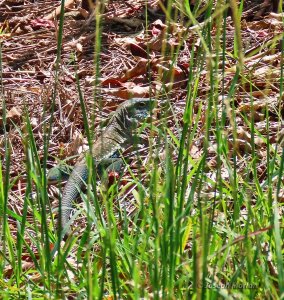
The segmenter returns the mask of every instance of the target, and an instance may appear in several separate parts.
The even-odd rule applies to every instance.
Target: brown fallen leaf
[[[188,77],[188,69],[184,68],[183,67],[178,65],[174,66],[172,66],[171,67],[170,62],[168,62],[168,66],[163,65],[159,63],[155,66],[158,70],[156,71],[160,72],[161,75],[162,73],[162,82],[167,83],[173,83],[182,82],[182,81],[187,79]]]
[[[197,159],[201,157],[202,155],[203,149],[200,147],[195,146],[197,145],[192,145],[190,149],[190,154],[193,159]]]
[[[81,43],[77,43],[76,46],[76,48],[77,52],[82,53],[83,51],[83,47]]]
[[[133,86],[135,87],[127,88],[126,87],[115,89],[103,89],[103,93],[104,91],[106,94],[122,98],[123,99],[129,99],[135,97],[141,98],[148,97],[150,93],[150,87],[148,86],[143,87],[139,86]],[[152,91],[153,90],[153,86],[151,86]]]
[[[229,139],[228,142],[229,150],[233,151],[233,147],[239,154],[250,153],[251,153],[252,149],[250,143],[245,140],[237,138],[234,142],[233,139]]]
[[[47,29],[54,29],[55,27],[55,25],[53,21],[46,19],[40,18],[36,18],[38,19],[31,20],[30,23],[31,27],[35,30],[46,28]]]
[[[141,58],[135,66],[131,69],[126,71],[124,75],[124,76],[121,77],[121,81],[125,82],[131,78],[136,77],[141,75],[146,74],[149,61],[149,60],[142,58]]]
[[[103,80],[101,83],[102,86],[115,87],[123,87],[123,84],[119,79],[115,78],[110,78]]]
[[[0,42],[4,41],[5,40],[9,40],[7,39],[11,38],[12,34],[10,33],[1,33],[0,38]]]
[[[188,81],[188,79],[184,79],[186,80],[183,80],[175,82],[164,83],[160,82],[157,82],[155,81],[151,83],[155,84],[156,90],[159,91],[165,92],[165,91],[169,92],[174,89],[186,86]]]
[[[11,119],[11,120],[15,121],[21,117],[22,113],[21,109],[18,107],[14,107],[9,111],[8,111],[7,115],[7,119]]]
[[[163,75],[162,77],[162,81],[166,83],[168,83],[171,81],[176,82],[181,81],[187,78],[187,71],[181,66],[171,66],[171,61],[166,61],[162,59],[164,58],[159,58],[147,59],[141,58],[135,66],[131,69],[126,71],[124,75],[119,79],[123,82],[124,82],[132,78],[146,74],[149,69],[154,72],[157,72]]]
[[[79,7],[78,10],[81,15],[86,19],[90,16],[90,12],[89,12],[83,8],[81,7]]]
[[[53,20],[54,18],[56,19],[59,14],[60,16],[61,9],[61,5],[59,5],[56,9],[51,12],[51,13],[44,17],[44,19],[49,20]],[[72,6],[75,2],[75,0],[66,0],[64,6],[65,10],[67,8],[71,8]]]
[[[13,107],[10,111],[7,112],[6,117],[6,123],[9,124],[14,123],[19,124],[21,119],[22,113],[21,109],[17,107]],[[2,127],[3,123],[3,117],[0,117],[0,124]]]
[[[145,47],[155,51],[159,51],[161,50],[163,46],[165,46],[169,49],[173,49],[175,47],[179,45],[179,41],[177,41],[178,37],[176,36],[177,30],[173,29],[177,26],[175,25],[171,26],[169,30],[167,25],[163,24],[161,20],[158,20],[152,24],[152,28],[151,31],[152,37]]]
[[[83,141],[83,139],[81,133],[75,132],[72,141],[69,145],[68,152],[68,156],[70,156],[78,154],[78,151],[80,154],[80,149],[82,145]]]
[[[132,55],[135,56],[141,57],[146,59],[148,56],[147,52],[140,46],[136,44],[131,42],[127,46],[131,52]]]

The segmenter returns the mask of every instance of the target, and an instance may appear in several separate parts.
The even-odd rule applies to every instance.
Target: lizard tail
[[[78,196],[82,188],[87,180],[88,174],[88,169],[86,164],[82,164],[75,165],[75,166],[68,180],[64,189],[61,204],[61,214],[59,224],[60,225],[62,230],[65,228],[67,223],[68,223],[70,214],[71,213],[72,205],[74,201]]]

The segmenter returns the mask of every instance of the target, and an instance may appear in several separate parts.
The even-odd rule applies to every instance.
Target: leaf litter
[[[101,73],[99,78],[94,77],[94,15],[80,7],[80,1],[65,1],[66,14],[64,24],[62,50],[52,130],[51,129],[48,168],[56,164],[55,158],[63,159],[81,152],[87,141],[82,138],[84,129],[76,83],[76,71],[80,80],[80,84],[89,116],[95,112],[98,118],[95,122],[96,126],[112,112],[120,101],[132,97],[147,97],[166,92],[171,101],[173,111],[177,122],[166,121],[173,133],[180,134],[177,125],[182,125],[191,55],[195,55],[203,45],[198,30],[205,26],[205,22],[187,27],[181,22],[167,24],[164,19],[154,19],[146,26],[144,12],[144,1],[109,1],[104,12],[104,22],[100,60]],[[219,79],[218,91],[223,94],[218,99],[218,107],[225,110],[228,116],[222,134],[227,138],[229,157],[236,155],[238,161],[237,174],[246,181],[248,169],[247,161],[251,161],[252,151],[256,151],[257,161],[257,174],[261,186],[267,190],[267,142],[271,143],[269,152],[277,151],[280,156],[283,146],[283,97],[279,96],[282,56],[280,47],[283,36],[283,15],[270,11],[270,7],[259,4],[265,16],[254,20],[249,7],[244,13],[241,24],[242,39],[245,56],[245,66],[242,79],[238,83],[233,99],[227,98],[237,67],[237,60],[233,55],[234,27],[231,18],[227,18],[225,60],[221,62],[216,75]],[[18,133],[18,128],[23,130],[25,126],[24,110],[28,112],[40,158],[43,159],[43,126],[50,120],[52,107],[51,96],[54,87],[58,29],[58,17],[60,13],[60,1],[4,1],[6,5],[0,8],[0,39],[2,50],[2,79],[6,110],[6,125],[7,135],[11,148],[10,178],[18,183],[13,186],[9,199],[9,208],[17,213],[21,214],[26,181],[25,171],[25,149],[23,139]],[[205,116],[208,105],[210,65],[215,57],[208,57],[202,68],[194,71],[200,78],[193,105],[194,119],[201,107],[201,116],[198,120],[197,129],[190,146],[190,154],[193,161],[200,159],[203,153],[205,130]],[[210,128],[206,175],[214,181],[216,177],[217,157],[217,146],[214,128]],[[3,116],[0,120],[1,130],[0,134],[1,158],[5,166]],[[204,189],[204,198],[208,200],[213,197],[215,188],[214,184],[209,184]],[[226,163],[220,165],[223,179],[228,182],[230,177]],[[99,106],[94,101],[93,86],[97,81],[96,99],[101,99],[103,111],[99,114]],[[16,236],[18,228],[13,220],[9,219],[11,232]],[[273,197],[283,203],[283,181],[281,191]],[[178,52],[176,59],[164,52],[165,47],[170,54]],[[254,132],[251,132],[250,120],[254,120]],[[212,33],[212,50],[214,46],[214,27]],[[235,117],[230,117],[233,109],[232,104],[235,108]],[[273,191],[278,183],[273,181]],[[129,212],[133,211],[133,206],[129,205]],[[238,128],[234,137],[234,127]],[[252,149],[252,137],[255,141]],[[269,122],[265,122],[267,114]],[[30,266],[27,260],[25,265]],[[224,79],[222,74],[224,68]]]

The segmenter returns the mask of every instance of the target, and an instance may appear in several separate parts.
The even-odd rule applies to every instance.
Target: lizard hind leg
[[[113,184],[116,178],[120,175],[123,168],[124,163],[122,158],[109,158],[100,163],[98,167],[98,175],[101,180],[102,184],[107,187]]]
[[[100,178],[107,174],[111,172],[116,172],[120,173],[123,165],[123,160],[120,158],[109,158],[100,163],[98,167],[98,174]]]

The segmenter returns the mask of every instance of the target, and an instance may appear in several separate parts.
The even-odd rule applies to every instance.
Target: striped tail
[[[86,164],[84,163],[80,163],[82,164],[75,165],[75,166],[68,180],[64,189],[62,198],[61,203],[61,215],[59,219],[59,227],[61,227],[61,230],[64,230],[69,220],[70,215],[72,208],[72,206],[74,202],[79,195],[81,190],[87,181],[88,177],[88,169]]]

